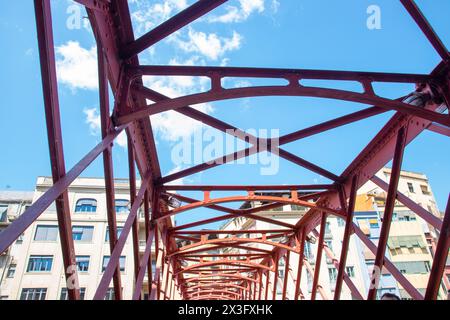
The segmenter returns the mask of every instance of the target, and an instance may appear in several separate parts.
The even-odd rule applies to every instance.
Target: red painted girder
[[[263,254],[253,253],[225,253],[223,254],[197,254],[187,255],[183,255],[184,258],[189,257],[241,257],[239,256],[246,257],[264,257],[264,255]]]
[[[395,101],[370,94],[342,90],[313,87],[305,87],[295,83],[287,86],[271,86],[249,87],[228,89],[220,88],[206,92],[188,95],[154,103],[150,105],[137,108],[131,112],[123,113],[115,120],[115,124],[118,125],[133,121],[166,111],[179,109],[188,105],[193,105],[210,102],[252,97],[283,96],[308,97],[312,97],[332,99],[378,106],[390,110],[395,110],[407,114],[419,116],[425,119],[439,123],[446,126],[450,126],[450,120],[445,115],[398,101]]]
[[[38,41],[42,86],[48,142],[53,183],[57,183],[62,178],[66,175],[60,114],[54,47],[52,20],[50,1],[42,0],[35,0],[34,3]],[[67,281],[74,284],[78,284],[78,280],[76,264],[75,251],[72,234],[72,228],[71,217],[68,194],[67,190],[63,190],[55,200],[56,209],[64,270],[65,277]],[[68,294],[70,300],[80,300],[79,288],[71,286],[67,288]]]
[[[378,246],[374,264],[374,270],[371,281],[374,282],[374,275],[381,276],[381,274],[377,275],[375,271],[377,267],[380,271],[383,266],[388,238],[397,194],[399,179],[400,179],[401,169],[406,141],[406,132],[404,127],[398,131],[397,136],[393,162],[385,208],[382,220],[382,224],[379,238],[377,246]],[[373,285],[369,291],[368,300],[375,300],[378,287]]]
[[[431,225],[438,230],[440,230],[442,225],[442,220],[426,210],[422,207],[397,190],[397,200],[399,201],[419,216]],[[377,176],[373,176],[370,180],[373,182],[386,192],[388,193],[389,185]]]
[[[252,251],[259,252],[266,254],[270,254],[272,252],[269,250],[267,250],[259,248],[242,246],[243,245],[238,245],[230,243],[225,244],[216,245],[206,248],[202,248],[194,250],[191,250],[187,252],[180,252],[179,255],[197,253],[195,252],[200,252],[213,250],[225,247],[235,248],[240,249],[247,250],[248,252]]]
[[[115,197],[114,180],[112,156],[112,145],[103,151],[103,161],[107,212],[109,240],[110,253],[114,250],[115,245],[117,241],[117,228],[115,204]],[[102,139],[105,139],[110,132],[114,129],[110,120],[109,93],[107,73],[107,66],[104,55],[103,48],[100,43],[97,43],[98,68],[99,80],[100,119]],[[122,300],[122,291],[120,266],[118,263],[113,278],[113,284],[116,300]]]
[[[450,194],[447,201],[447,205],[443,221],[441,230],[440,231],[438,243],[436,249],[430,274],[428,281],[427,289],[425,295],[425,300],[434,300],[437,298],[444,271],[446,267],[446,263],[448,259],[448,255],[450,244]]]
[[[217,281],[217,279],[210,279],[211,277],[215,277],[221,279],[226,278],[242,280],[254,282],[255,280],[252,278],[247,277],[239,274],[228,274],[218,273],[216,274],[202,275],[185,279],[185,283],[187,283],[199,281]]]
[[[103,300],[114,272],[116,266],[119,261],[120,257],[126,241],[131,230],[133,226],[134,221],[136,217],[145,193],[148,187],[149,183],[151,179],[151,174],[147,173],[143,180],[139,191],[133,203],[117,243],[115,248],[113,252],[111,253],[109,262],[105,270],[101,279],[98,287],[94,296],[94,300]]]
[[[361,294],[351,279],[348,275],[344,269],[343,276],[343,280],[346,284],[349,289],[350,289],[352,297],[353,297],[359,300],[364,300],[363,296]],[[325,254],[326,254],[328,258],[332,261],[333,265],[338,269],[339,269],[339,265],[340,263],[338,259],[337,260],[330,248],[325,244],[324,247]]]
[[[175,215],[185,211],[190,210],[197,208],[202,207],[213,205],[219,203],[235,202],[248,201],[266,201],[283,203],[288,204],[293,204],[306,207],[313,208],[332,214],[342,214],[339,210],[331,209],[326,207],[318,206],[317,204],[297,199],[283,198],[284,197],[265,196],[250,195],[248,196],[234,196],[214,199],[210,199],[206,201],[201,201],[182,206],[168,211],[163,215],[155,220],[165,219],[173,215]]]
[[[259,141],[260,146],[264,140],[266,146],[270,146],[273,142],[269,139],[258,138],[233,126],[201,112],[189,107],[185,107],[177,110],[179,112],[191,118],[207,124],[219,130],[229,134],[239,139],[246,141],[247,138],[256,142]],[[333,181],[337,181],[339,178],[332,173],[295,155],[279,148],[275,147],[276,148],[264,148],[273,153],[300,166],[304,167]],[[146,90],[146,93],[156,97],[152,99],[157,101],[166,100],[171,100],[167,97],[161,97],[151,93],[155,91]],[[260,152],[264,150],[259,150]]]
[[[344,232],[344,236],[342,242],[341,252],[339,265],[335,288],[334,293],[334,300],[339,300],[342,289],[342,282],[344,278],[345,269],[346,265],[350,239],[352,233],[353,219],[356,200],[357,192],[358,176],[356,175],[352,178],[351,191],[349,197],[349,203],[347,208],[346,199],[343,190],[340,193],[340,200],[343,208],[345,208],[347,213]]]
[[[335,185],[331,184],[313,184],[311,185],[166,185],[162,186],[162,189],[168,191],[209,191],[241,191],[239,190],[248,191],[274,191],[297,190],[310,190],[335,189]]]
[[[321,123],[308,128],[302,129],[293,133],[280,137],[279,142],[280,146],[296,140],[302,139],[337,127],[343,125],[369,117],[386,111],[387,110],[379,111],[373,109],[377,107],[372,107],[343,117]],[[164,183],[168,182],[190,175],[215,167],[221,164],[225,164],[232,161],[263,151],[261,147],[260,149],[253,147],[251,147],[216,159],[215,163],[206,163],[197,165],[191,168],[185,169],[173,174],[164,177],[161,182]]]
[[[249,291],[247,290],[249,289],[243,286],[236,285],[232,283],[227,283],[225,284],[202,284],[188,287],[188,290],[196,289],[201,288],[222,288],[226,287],[235,288],[241,289],[245,291]]]
[[[296,236],[296,238],[300,237],[299,241],[300,249],[298,260],[298,264],[296,281],[295,286],[294,300],[298,300],[299,296],[301,292],[300,288],[302,272],[303,265],[304,259],[304,248],[306,237],[306,233],[303,228],[302,228]]]
[[[110,5],[110,0],[74,0],[74,1],[79,3],[79,4],[83,5],[88,8],[93,10],[97,10],[103,13],[109,13]]]
[[[324,123],[324,124],[301,130],[285,136],[281,137],[279,144],[285,144],[299,139],[309,135],[315,134],[352,122],[385,112],[382,108],[375,107],[364,110],[333,120]],[[233,126],[190,107],[183,107],[176,110],[178,112],[193,119],[197,120],[224,132],[229,133],[229,129],[233,130],[231,134],[236,137],[243,140],[249,137],[255,141],[258,141],[258,138],[246,133],[239,129]],[[292,154],[278,148],[273,151],[281,157],[298,165],[303,166],[334,181],[338,180],[337,176]],[[137,91],[150,100],[158,102],[171,99],[149,88],[142,87],[136,87]],[[232,154],[232,157],[225,157],[225,163],[237,157],[241,157],[246,154],[252,154],[248,148],[246,151],[236,154]],[[264,139],[267,146],[271,145],[271,139]],[[183,172],[179,172],[173,175],[179,176]],[[261,149],[256,151],[261,152],[265,150]],[[198,166],[202,168],[205,164]],[[271,151],[271,149],[263,148]],[[185,170],[183,171],[190,172]]]
[[[445,135],[449,137],[450,137],[450,128],[445,127],[441,125],[432,123],[427,129],[433,132],[440,134]]]
[[[133,38],[133,34],[127,1],[115,1],[111,3],[111,10],[106,14],[96,10],[86,9],[96,38],[104,48],[107,62],[109,79],[114,96],[117,98],[120,90],[119,82],[123,69],[123,62],[119,58],[119,47]],[[142,176],[150,167],[155,178],[159,178],[161,174],[157,157],[151,130],[151,125],[149,119],[143,119],[137,123],[132,123],[130,127],[135,143],[137,166]],[[138,102],[141,106],[145,104],[145,100],[141,98]],[[138,62],[135,58],[130,63],[137,66]],[[129,105],[134,104],[134,101],[129,101]],[[134,82],[139,82],[137,78]]]
[[[141,291],[146,270],[148,266],[148,262],[151,254],[151,252],[154,236],[154,229],[152,229],[147,237],[146,245],[144,253],[140,260],[138,274],[136,275],[135,290],[134,288],[133,300],[135,300],[140,299],[141,295]],[[149,280],[151,277],[151,270],[149,270],[148,274],[149,276]]]
[[[311,294],[311,300],[315,300],[316,299],[317,289],[319,281],[320,269],[322,259],[323,247],[326,229],[326,225],[327,215],[326,213],[322,213],[320,228],[320,234],[318,242],[316,258],[314,270],[313,281],[312,289]]]
[[[178,30],[206,14],[227,1],[228,0],[201,0],[196,2],[192,5],[161,24],[136,40],[131,42],[122,49],[121,53],[121,57],[125,60],[141,52],[147,48],[157,43]]]
[[[250,230],[194,230],[180,231],[170,232],[168,233],[173,235],[188,234],[201,234],[199,235],[208,234],[258,234],[265,233],[263,234],[272,233],[287,233],[292,231],[292,229],[262,229],[258,230],[252,229]]]
[[[409,281],[395,266],[392,262],[387,259],[384,259],[384,266],[391,274],[396,280],[408,293],[413,299],[422,301],[423,297],[420,293]],[[357,225],[353,223],[353,228],[354,232],[361,240],[370,251],[374,254],[376,254],[378,248],[362,231]]]
[[[199,200],[181,195],[182,194],[170,194],[170,196],[175,198],[183,202],[191,204],[191,203],[195,203],[199,202]],[[218,205],[212,205],[208,207],[217,211],[233,214],[237,212],[235,211],[237,210],[226,207]]]
[[[0,253],[2,253],[28,228],[51,204],[63,191],[67,189],[70,185],[105,149],[109,147],[116,137],[124,130],[125,126],[122,126],[111,133],[95,147],[82,159],[63,177],[59,180],[51,187],[30,207],[21,215],[6,229],[0,233]]]
[[[285,150],[278,148],[277,148],[275,153],[279,155],[281,157],[298,165],[318,174],[333,181],[339,181],[340,178],[336,175],[331,172],[316,165],[304,159]]]
[[[129,72],[140,75],[165,76],[200,76],[211,77],[217,75],[221,77],[240,77],[263,78],[283,78],[289,80],[293,78],[304,79],[333,80],[353,81],[360,82],[366,80],[377,82],[387,82],[418,83],[425,82],[430,79],[429,75],[423,74],[390,73],[378,72],[344,71],[334,70],[293,69],[267,68],[229,67],[199,66],[179,66],[143,65],[139,67],[131,67]]]
[[[135,155],[133,145],[133,141],[130,133],[127,129],[127,146],[128,160],[129,182],[130,203],[132,207],[136,199],[136,182]],[[133,222],[132,230],[132,234],[134,269],[134,278],[136,281],[139,271],[139,229],[138,222],[139,216],[138,218],[137,214]],[[143,188],[147,189],[148,185]],[[142,199],[139,204],[139,206],[141,205]],[[141,298],[139,295],[139,299]]]
[[[282,296],[282,300],[286,300],[287,289],[289,272],[290,268],[289,266],[290,262],[290,251],[287,251],[285,257],[285,266],[283,283]]]
[[[184,252],[192,253],[189,251],[184,251],[189,249],[194,248],[205,245],[216,244],[222,245],[232,243],[257,243],[264,244],[276,247],[278,247],[295,252],[298,251],[294,248],[290,247],[287,245],[281,243],[269,241],[263,239],[255,238],[239,238],[227,238],[208,240],[203,241],[182,247],[176,251],[170,254],[169,257],[171,257],[174,255],[178,255]],[[206,248],[203,250],[211,250]]]
[[[450,54],[445,46],[434,30],[421,11],[417,5],[413,0],[400,0],[403,5],[415,21],[427,38],[431,44],[435,49],[444,61],[450,61]]]
[[[154,237],[155,231],[155,225],[150,223],[150,198],[149,191],[147,190],[144,195],[144,214],[145,232],[145,236],[148,240],[150,236]],[[151,254],[150,254],[147,260],[147,274],[150,275],[152,274],[152,258]],[[151,280],[151,276],[148,276],[148,293],[150,293],[152,289]]]
[[[246,210],[234,210],[226,207],[215,205],[211,205],[207,208],[225,212],[231,212],[231,214],[212,218],[204,220],[194,222],[189,224],[183,225],[178,226],[170,229],[170,231],[179,230],[183,229],[190,228],[201,225],[226,220],[231,218],[240,217],[244,217],[255,220],[262,221],[272,224],[277,225],[288,228],[291,228],[293,225],[284,222],[261,216],[251,214]],[[176,194],[173,195],[173,196],[185,202],[192,203],[200,201],[190,198],[186,197]],[[162,220],[162,217],[158,218]]]

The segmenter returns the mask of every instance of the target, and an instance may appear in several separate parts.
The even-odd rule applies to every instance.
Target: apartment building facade
[[[68,298],[57,225],[56,207],[52,204],[26,231],[21,238],[20,246],[14,244],[10,249],[11,259],[14,265],[14,271],[10,270],[1,285],[3,299],[20,300],[62,300]],[[75,248],[81,299],[92,299],[94,295],[110,256],[109,237],[104,180],[95,178],[78,178],[71,185],[68,192],[69,202],[72,221],[72,230]],[[134,287],[134,259],[131,232],[123,249],[120,263],[123,299],[131,299]],[[115,179],[115,205],[118,230],[118,235],[128,216],[130,205],[129,201],[130,197],[128,180],[122,179]],[[52,179],[48,177],[38,177],[36,187],[30,202],[35,201],[47,190],[52,186]],[[145,247],[145,230],[142,209],[139,213],[139,243],[140,255],[143,255]],[[105,299],[114,299],[114,290],[111,283],[106,295]],[[145,275],[142,294],[147,296],[148,275]],[[155,247],[153,244],[152,253],[153,273],[155,269]],[[139,189],[139,180],[136,185]]]
[[[3,191],[0,191],[0,233],[5,229],[25,211],[31,204],[33,200],[34,192]],[[0,255],[0,300],[7,299],[10,297],[7,288],[4,287],[15,274],[17,265],[14,258],[15,254],[23,248],[23,236],[20,236],[9,249]]]
[[[430,239],[436,240],[436,231],[407,207],[397,201],[388,244],[387,256],[414,286],[422,293],[426,287],[433,255]],[[329,299],[333,297],[337,271],[332,258],[340,255],[345,223],[342,219],[329,215],[327,219],[324,244],[326,249],[323,253],[319,274],[319,284],[316,299]],[[359,189],[355,210],[354,221],[369,238],[373,242],[377,244],[381,228],[386,192],[370,181]],[[349,246],[346,267],[346,271],[358,290],[363,296],[367,296],[375,258],[374,254],[355,236],[351,236]],[[402,171],[398,190],[433,214],[438,215],[439,211],[428,180],[425,175],[406,171]],[[305,245],[305,255],[306,261],[302,273],[300,288],[304,297],[308,300],[311,295],[317,249],[317,241],[307,241]],[[275,210],[256,213],[259,215],[289,223],[294,225],[305,213],[307,209],[297,206],[286,205]],[[393,276],[383,269],[381,273],[377,295],[378,299],[385,293],[393,293],[404,299],[411,298]],[[264,222],[243,218],[236,218],[223,225],[224,230],[242,229],[246,230],[259,229],[274,229],[273,225]],[[284,265],[282,259],[278,269],[277,299],[281,297],[282,280],[284,276]],[[388,183],[390,175],[390,168],[384,168],[377,173],[377,177]],[[290,270],[297,270],[298,262],[298,255],[291,255],[290,262]],[[340,299],[353,299],[350,291],[344,284]],[[291,287],[287,287],[287,299],[293,299],[294,289],[292,280]],[[439,295],[441,299],[446,298],[446,291],[444,285]],[[246,203],[245,206],[260,206],[262,203]],[[273,249],[267,246],[263,249]],[[289,197],[289,193],[283,196]]]
[[[399,201],[396,201],[388,241],[388,257],[398,269],[414,286],[420,293],[424,294],[426,289],[433,259],[438,231]],[[402,171],[400,177],[398,191],[435,216],[440,218],[440,213],[429,182],[424,174],[406,171]],[[360,188],[355,211],[363,211],[368,210],[377,215],[380,224],[384,213],[387,193],[373,182],[370,181]],[[438,297],[446,300],[449,287],[448,275],[444,275]],[[376,176],[388,183],[390,178],[391,170],[384,167]],[[410,299],[410,295],[398,283],[399,295],[402,299]]]

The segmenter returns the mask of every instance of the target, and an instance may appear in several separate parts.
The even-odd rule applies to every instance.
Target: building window
[[[62,288],[61,291],[60,296],[60,300],[67,300],[69,299],[68,292],[67,288]],[[85,296],[86,288],[80,288],[80,300],[84,300],[85,298]]]
[[[154,260],[152,260],[152,278],[153,280],[156,272],[156,261]]]
[[[297,205],[291,205],[291,210],[294,211],[303,211],[304,209],[304,207]]]
[[[20,298],[20,300],[45,300],[47,289],[45,288],[23,288],[22,291]]]
[[[89,213],[96,212],[97,205],[97,201],[94,199],[79,199],[76,204],[75,211],[77,213]]]
[[[325,240],[324,242],[327,247],[332,251],[333,250],[332,245],[332,241],[330,240]]]
[[[311,294],[312,290],[313,282],[313,278],[311,274],[308,272],[306,272],[307,276],[307,282],[308,290]]]
[[[109,242],[110,237],[109,234],[109,227],[107,227],[106,232],[105,238],[105,242]],[[123,229],[123,227],[117,227],[117,238],[119,238]]]
[[[311,249],[311,244],[308,242],[306,242],[304,248],[304,254],[305,258],[309,260],[314,259],[314,256]]]
[[[104,256],[103,259],[102,272],[104,272],[105,271],[110,259],[110,256]],[[125,256],[121,256],[119,260],[120,262],[120,271],[125,271],[125,261],[126,257]]]
[[[73,240],[83,242],[88,242],[92,241],[94,227],[92,226],[75,226],[72,228]]]
[[[429,261],[410,261],[406,262],[394,262],[394,265],[398,268],[401,273],[406,274],[426,274],[430,272],[430,265]]]
[[[7,222],[8,218],[7,215],[8,209],[8,205],[6,204],[1,204],[0,207],[0,222]]]
[[[352,266],[347,266],[346,269],[346,273],[347,273],[349,277],[355,277],[354,267]]]
[[[58,227],[56,226],[42,225],[38,225],[35,232],[34,241],[56,241],[57,239],[58,231]]]
[[[115,300],[115,295],[114,288],[108,288],[107,292],[106,292],[104,300]]]
[[[51,271],[53,259],[53,256],[31,256],[28,263],[27,272],[47,272]]]
[[[90,256],[76,256],[76,260],[77,268],[79,272],[88,272],[89,268],[90,258]]]
[[[17,238],[16,243],[17,245],[18,243],[18,245],[23,243],[24,235],[24,233],[23,233]]]
[[[409,192],[414,193],[414,188],[412,183],[408,182],[407,184],[409,191]]]
[[[337,218],[337,222],[339,227],[341,227],[345,226],[345,220],[341,218]]]
[[[130,210],[129,206],[130,202],[129,200],[123,199],[119,199],[115,200],[115,209],[117,214],[128,214]]]
[[[17,265],[15,264],[10,264],[8,270],[7,274],[7,278],[12,278],[14,277]]]
[[[379,224],[377,219],[369,219],[369,224],[370,228],[374,229],[378,229],[379,228]]]
[[[329,278],[331,283],[332,283],[336,282],[337,278],[337,269],[334,267],[328,267]]]
[[[420,186],[422,193],[422,194],[426,195],[430,195],[430,191],[428,190],[428,186],[426,185],[420,185]]]

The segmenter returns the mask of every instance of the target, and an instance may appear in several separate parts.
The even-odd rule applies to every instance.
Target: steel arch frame
[[[305,298],[301,291],[300,282],[303,265],[314,278],[314,297],[317,289],[323,299],[327,298],[318,281],[318,269],[314,270],[304,255],[304,244],[311,234],[322,238],[316,229],[329,213],[346,219],[342,253],[338,262],[331,250],[320,240],[319,246],[339,270],[334,299],[339,299],[343,281],[357,299],[364,299],[345,272],[348,241],[353,233],[377,256],[376,265],[387,269],[414,299],[436,299],[450,243],[450,200],[442,221],[397,191],[398,178],[405,147],[426,129],[449,137],[450,115],[436,112],[441,104],[450,105],[450,54],[413,0],[400,0],[441,58],[441,63],[429,74],[405,74],[316,70],[292,70],[260,68],[141,66],[136,55],[226,2],[226,0],[200,0],[139,38],[134,39],[127,0],[75,0],[85,6],[97,42],[102,141],[67,173],[65,167],[58,99],[50,0],[34,0],[49,147],[54,185],[8,228],[0,234],[0,252],[4,252],[46,209],[52,202],[56,201],[65,270],[73,264],[74,256],[67,188],[102,153],[103,159],[112,255],[94,298],[102,300],[112,279],[117,293],[121,285],[118,263],[127,235],[133,234],[135,281],[133,299],[140,299],[145,273],[151,274],[152,244],[156,245],[157,265],[154,279],[148,283],[149,299],[172,298],[176,291],[179,297],[186,299],[232,299],[209,290],[201,284],[218,277],[225,288],[248,287],[237,295],[242,299],[261,299],[263,290],[267,300],[271,271],[274,276],[272,292],[274,299],[278,282],[278,260],[288,254],[286,262],[296,257],[300,260],[295,278],[288,262],[282,287],[284,300],[290,273],[295,288],[294,299]],[[161,173],[149,115],[172,110],[222,131],[233,128],[235,137],[245,140],[245,133],[233,126],[188,106],[198,103],[258,96],[309,96],[368,104],[372,107],[280,137],[279,146],[391,110],[397,112],[369,144],[339,176],[278,147],[272,150],[273,140],[249,137],[266,143],[264,148],[253,146],[230,155],[233,160],[264,151],[275,152],[281,157],[331,180],[329,185],[301,186],[169,186],[169,182],[228,162],[226,155],[212,164],[204,163],[165,177]],[[392,213],[392,205],[397,198],[440,232],[426,294],[422,296],[384,255],[385,246],[375,246],[351,220],[356,190],[369,179],[388,192],[387,216]],[[207,236],[219,233],[212,230],[193,232],[185,229],[239,216],[275,222],[256,214],[261,211],[278,207],[285,203],[307,206],[310,210],[294,225],[277,223],[286,228],[287,241],[281,244],[266,240],[280,234],[261,230],[262,239],[228,239],[206,240]],[[132,208],[121,235],[116,239],[112,156],[112,143],[123,130],[127,132]],[[158,92],[144,87],[142,77],[146,75],[177,76],[183,75],[208,77],[212,86],[209,91],[170,99]],[[426,93],[432,98],[423,109],[398,100],[377,97],[372,82],[398,82],[415,83],[418,91]],[[239,270],[223,268],[215,274],[206,251],[220,248],[234,248],[247,258],[245,263],[258,268],[244,269],[249,276],[243,276]],[[181,226],[173,226],[168,216],[204,206],[229,214]],[[250,77],[287,80],[287,85],[225,89],[221,81],[228,77]],[[300,81],[308,79],[352,81],[362,84],[362,92],[304,86]],[[205,198],[201,201],[177,195],[186,205],[179,209],[170,209],[164,199],[165,192],[170,191],[194,190],[203,192]],[[136,229],[138,208],[144,204],[146,244],[144,255],[139,258]],[[230,209],[217,204],[228,202],[257,200],[269,203],[258,208],[246,209]],[[209,199],[209,192],[222,190],[242,190],[248,192],[248,196]],[[389,186],[374,175],[383,165],[393,159],[394,164]],[[292,193],[290,199],[255,195],[254,193],[274,190]],[[202,239],[188,250],[178,247],[176,239],[193,240],[199,235]],[[273,246],[271,251],[235,243],[259,242]],[[380,243],[386,244],[390,219],[383,222]],[[113,116],[109,117],[108,81],[114,94]],[[138,169],[142,182],[140,190],[136,190],[134,164]],[[202,289],[193,297],[188,291],[192,282]],[[79,299],[79,291],[72,289],[68,291],[70,299]],[[184,266],[185,262],[198,257],[197,267]],[[209,271],[197,270],[197,277],[183,275],[201,267]],[[66,278],[77,277],[76,270],[66,271]],[[374,299],[376,291],[371,289],[367,298]],[[311,192],[299,196],[299,190]],[[116,294],[116,299],[122,299],[121,294]],[[147,106],[146,99],[154,102]]]

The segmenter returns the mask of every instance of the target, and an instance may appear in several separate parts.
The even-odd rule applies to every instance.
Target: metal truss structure
[[[450,136],[450,115],[442,110],[442,106],[450,106],[450,54],[413,0],[399,0],[443,60],[430,74],[412,74],[286,69],[140,65],[137,55],[183,27],[223,4],[227,0],[200,0],[139,38],[134,37],[127,0],[76,0],[86,8],[97,43],[102,141],[71,169],[66,172],[61,132],[50,0],[34,0],[47,130],[54,185],[0,235],[0,252],[4,252],[52,203],[56,205],[66,278],[76,280],[75,255],[67,190],[70,184],[99,156],[103,157],[111,256],[93,299],[103,299],[112,280],[117,299],[122,299],[119,259],[126,240],[131,231],[134,247],[135,281],[133,299],[142,299],[143,280],[147,271],[151,275],[152,243],[156,246],[157,263],[153,281],[148,281],[149,299],[173,299],[176,291],[184,299],[192,300],[207,299],[275,299],[277,286],[281,286],[284,300],[288,283],[295,285],[295,300],[304,299],[300,286],[303,267],[313,276],[312,300],[319,294],[324,298],[339,299],[344,282],[356,299],[376,299],[376,284],[365,297],[361,294],[345,271],[349,240],[352,235],[358,237],[376,257],[375,266],[387,270],[413,299],[436,299],[443,273],[450,243],[450,209],[448,203],[443,221],[397,191],[404,150],[406,146],[426,130]],[[173,110],[223,132],[232,129],[236,138],[245,140],[247,134],[231,125],[189,106],[214,101],[261,96],[290,96],[328,98],[366,104],[368,108],[282,136],[276,149],[278,156],[330,179],[333,183],[326,185],[170,185],[174,180],[207,170],[224,163],[265,151],[272,151],[273,140],[253,137],[259,143],[239,152],[165,176],[161,174],[149,115]],[[440,234],[425,295],[421,294],[385,256],[386,248],[395,200],[400,201],[437,230]],[[282,149],[282,145],[383,113],[393,109],[396,113],[341,174],[337,175]],[[370,179],[388,194],[378,246],[374,244],[352,220],[357,189]],[[127,132],[131,206],[130,212],[119,238],[115,219],[112,142],[123,131]],[[144,86],[142,77],[147,75],[208,77],[211,90],[172,99]],[[270,223],[278,229],[243,231],[206,230],[192,231],[194,227],[236,217],[245,217]],[[346,223],[340,258],[336,257],[324,242],[325,223],[329,215],[341,217]],[[292,204],[309,208],[295,225],[260,216],[258,212],[279,207],[284,204]],[[331,260],[338,270],[334,297],[327,297],[318,283],[322,252]],[[227,77],[249,77],[288,80],[286,85],[225,89],[221,81]],[[388,99],[375,95],[373,82],[416,84],[416,91],[407,97]],[[170,216],[205,206],[224,214],[220,216],[173,227]],[[299,81],[306,79],[353,81],[362,84],[363,92],[303,86]],[[139,256],[137,213],[142,205],[145,213],[146,247],[144,254]],[[304,243],[312,237],[318,239],[318,252],[314,267],[305,257]],[[231,209],[220,204],[243,201],[264,201],[265,205],[247,209]],[[391,159],[393,163],[389,185],[374,175]],[[212,191],[243,191],[248,195],[210,198]],[[198,191],[204,196],[200,199],[188,198],[175,191]],[[284,278],[279,280],[278,261],[283,258],[285,262]],[[182,205],[173,209],[168,205],[168,197],[175,197]],[[113,111],[110,117],[108,83],[114,95]],[[79,290],[69,288],[69,299],[80,299]],[[269,190],[291,193],[289,198],[268,194]],[[136,166],[142,182],[139,191],[136,186]],[[291,270],[289,261],[298,260],[298,270]],[[223,248],[239,249],[231,254]],[[239,237],[241,233],[253,235],[249,237]],[[419,103],[410,97],[421,97]]]

